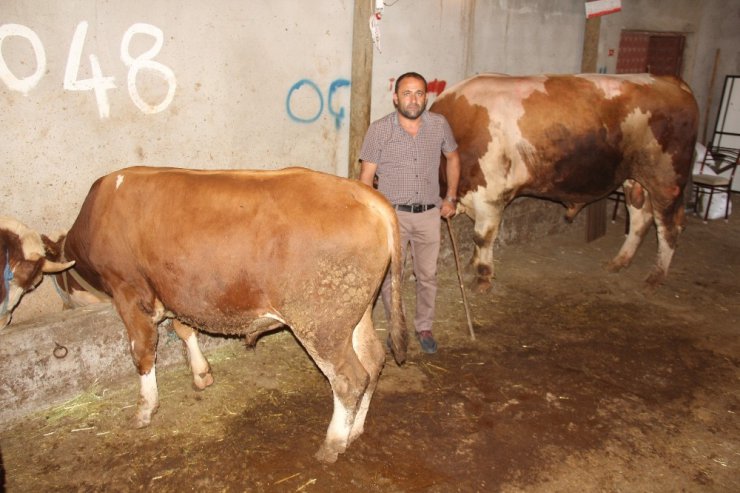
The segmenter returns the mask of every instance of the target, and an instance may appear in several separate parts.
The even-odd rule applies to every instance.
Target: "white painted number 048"
[[[163,45],[163,32],[158,27],[143,23],[138,23],[131,26],[125,33],[121,41],[120,55],[122,62],[128,67],[127,88],[132,101],[143,113],[152,114],[165,110],[173,100],[176,87],[176,79],[173,72],[169,67],[153,60],[159,53]],[[46,71],[46,54],[42,43],[36,33],[26,26],[15,24],[0,25],[0,77],[10,89],[26,94],[38,84]],[[63,84],[64,89],[72,91],[94,91],[100,117],[107,118],[110,114],[110,106],[107,91],[116,88],[114,76],[103,76],[98,58],[95,54],[88,55],[92,77],[85,79],[78,78],[82,55],[88,29],[88,23],[82,20],[78,25],[74,33],[67,60]],[[23,78],[16,77],[8,67],[2,55],[2,43],[6,37],[17,36],[25,39],[30,43],[36,58],[36,72]],[[167,84],[167,94],[159,104],[152,105],[143,100],[136,85],[137,75],[142,70],[149,70],[160,74]],[[138,34],[148,35],[154,38],[154,44],[147,50],[136,57],[132,57],[129,51],[132,38]]]

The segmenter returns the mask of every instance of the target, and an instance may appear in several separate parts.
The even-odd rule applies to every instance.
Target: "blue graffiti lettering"
[[[286,101],[286,110],[288,114],[294,121],[302,123],[311,123],[317,120],[323,111],[324,102],[323,97],[319,88],[313,81],[306,79],[302,79],[293,85],[288,93]],[[317,112],[313,117],[307,118],[303,118],[295,115],[291,108],[291,98],[294,92],[305,85],[310,86],[316,93],[319,99],[319,108]]]
[[[318,120],[324,109],[324,99],[320,89],[316,83],[308,79],[302,79],[294,84],[290,89],[287,95],[286,102],[286,111],[289,117],[294,121],[298,123],[312,123]],[[291,100],[294,92],[305,85],[309,86],[316,94],[318,98],[319,108],[315,115],[308,117],[301,117],[296,115],[291,108]],[[328,111],[334,118],[335,126],[337,130],[341,127],[342,122],[346,115],[345,108],[341,106],[337,111],[332,104],[337,91],[343,87],[348,87],[352,84],[348,79],[340,78],[335,80],[329,85],[327,100],[327,107]]]
[[[337,130],[340,128],[343,119],[345,115],[345,108],[343,107],[340,108],[339,112],[336,112],[333,107],[332,102],[334,96],[337,90],[342,87],[346,87],[350,86],[350,81],[346,79],[337,79],[332,82],[329,89],[327,106],[329,113],[335,117],[335,126]]]

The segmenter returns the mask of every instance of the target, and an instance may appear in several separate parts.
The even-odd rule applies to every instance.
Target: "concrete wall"
[[[581,0],[514,0],[480,1],[473,0],[451,1],[404,0],[384,9],[381,23],[381,51],[374,51],[372,119],[378,118],[392,111],[392,84],[396,77],[405,71],[415,71],[424,75],[432,84],[430,90],[430,105],[440,87],[444,87],[477,73],[492,72],[515,74],[560,73],[574,73],[579,71],[585,21],[583,6]]]
[[[496,72],[517,75],[547,73],[580,73],[585,23],[583,2],[570,0],[555,0],[544,2],[525,0],[509,0],[494,2],[477,2],[472,35],[472,57],[467,71],[469,75],[484,72]]]

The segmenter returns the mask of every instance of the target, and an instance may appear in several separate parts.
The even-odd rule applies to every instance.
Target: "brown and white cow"
[[[201,353],[191,327],[214,333],[244,335],[252,343],[262,333],[284,325],[289,327],[330,382],[334,397],[334,410],[325,441],[316,455],[320,460],[332,463],[363,430],[365,417],[385,359],[385,349],[376,337],[371,318],[373,303],[390,262],[392,275],[393,297],[391,344],[397,362],[405,359],[406,337],[400,302],[400,243],[395,211],[381,195],[362,183],[300,168],[277,171],[214,171],[137,167],[116,171],[95,181],[73,226],[53,250],[76,262],[75,271],[88,285],[110,296],[127,330],[134,362],[140,376],[141,390],[134,423],[138,428],[148,425],[159,404],[155,373],[157,325],[166,318],[173,318],[178,335],[186,339],[196,386],[202,389],[212,383],[209,365]]]
[[[682,192],[691,171],[692,155],[697,133],[698,110],[695,100],[688,86],[676,78],[646,74],[620,75],[583,74],[526,76],[478,75],[458,83],[441,94],[429,110],[445,115],[453,130],[461,155],[460,208],[474,220],[475,246],[473,262],[478,290],[488,290],[493,275],[492,250],[500,225],[504,208],[516,197],[526,195],[563,202],[567,208],[566,218],[571,219],[587,204],[606,196],[620,185],[624,187],[630,218],[629,234],[617,255],[609,264],[609,270],[617,271],[629,265],[639,245],[654,221],[659,244],[656,265],[646,281],[651,287],[661,283],[666,275],[685,219]]]
[[[54,273],[67,269],[72,266],[75,262],[60,263],[49,260],[45,256],[44,246],[40,235],[17,220],[6,216],[0,216],[0,265],[3,271],[2,283],[0,283],[0,328],[4,328],[10,323],[13,311],[25,293],[33,290],[42,280],[44,274]]]

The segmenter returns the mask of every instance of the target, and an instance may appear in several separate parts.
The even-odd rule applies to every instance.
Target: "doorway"
[[[622,30],[621,34],[617,62],[616,73],[649,73],[657,75],[672,75],[680,77],[682,65],[685,40],[684,34],[674,33]]]

